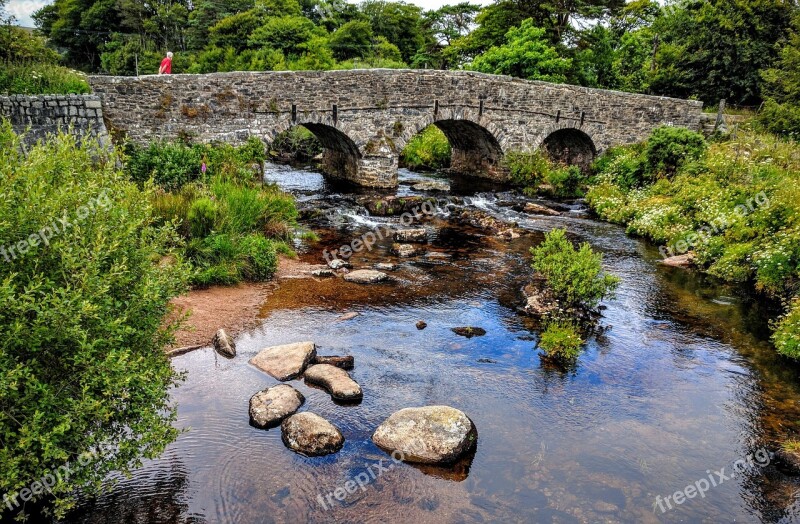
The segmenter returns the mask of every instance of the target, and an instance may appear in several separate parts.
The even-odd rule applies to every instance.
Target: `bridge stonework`
[[[221,141],[240,143],[253,136],[270,143],[277,134],[300,124],[310,129],[325,147],[324,166],[328,174],[363,186],[388,188],[396,186],[399,153],[413,136],[433,123],[446,134],[453,150],[451,168],[457,172],[502,180],[508,176],[500,163],[505,152],[531,152],[542,147],[565,162],[586,163],[593,155],[615,145],[638,142],[646,138],[654,128],[666,124],[700,130],[702,110],[700,102],[522,80],[509,77],[462,71],[417,70],[347,70],[339,71],[273,72],[244,72],[185,75],[130,77],[90,76],[91,87],[102,100],[104,116],[110,133],[120,133],[139,143],[188,135],[199,141]]]

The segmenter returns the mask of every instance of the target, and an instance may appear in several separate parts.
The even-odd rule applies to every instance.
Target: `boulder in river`
[[[394,240],[401,243],[414,242],[427,242],[427,231],[423,228],[414,228],[412,229],[402,229],[394,232]]]
[[[382,282],[388,279],[388,275],[382,272],[376,270],[362,269],[360,270],[356,270],[346,274],[343,280],[360,284],[370,284]]]
[[[307,383],[321,386],[330,393],[335,400],[348,401],[355,401],[363,399],[363,393],[361,388],[350,376],[347,371],[338,367],[328,364],[316,364],[307,368],[305,372],[304,377]]]
[[[328,364],[346,370],[353,369],[354,365],[354,356],[321,356],[317,355],[312,361],[312,364]]]
[[[236,355],[236,349],[234,341],[230,338],[224,329],[220,328],[215,334],[213,338],[213,346],[218,353],[227,358],[234,358]]]
[[[320,269],[312,270],[311,275],[315,277],[333,277],[337,274],[331,269],[325,268]]]
[[[341,449],[344,443],[344,438],[340,430],[328,421],[316,414],[309,412],[303,412],[295,414],[284,420],[281,426],[282,440],[289,449],[308,456],[322,456],[337,452]]]
[[[419,191],[450,191],[450,184],[444,181],[440,180],[423,180],[425,181],[418,182],[412,185],[412,189]]]
[[[249,414],[251,423],[255,426],[261,428],[269,428],[277,426],[284,419],[295,412],[301,407],[305,400],[304,396],[298,391],[288,384],[280,384],[256,393],[249,401]]]
[[[422,330],[426,328],[427,327],[427,323],[424,321],[421,320],[416,323],[416,327],[418,330]]]
[[[337,322],[350,320],[359,316],[359,312],[347,312],[342,315],[336,319]]]
[[[531,202],[527,202],[522,210],[526,213],[553,216],[559,216],[561,213],[549,207],[539,204]]]
[[[687,254],[678,255],[665,258],[661,260],[661,264],[672,267],[688,268],[694,265],[694,253],[685,253]]]
[[[448,464],[453,462],[476,446],[477,440],[477,430],[473,422],[460,410],[447,406],[427,406],[402,409],[394,413],[377,428],[372,437],[373,443],[391,454],[394,458],[408,462],[428,464]]]
[[[414,245],[405,243],[394,243],[391,248],[391,252],[396,255],[402,257],[412,257],[418,255],[419,253],[418,249]]]
[[[486,333],[485,329],[478,327],[456,327],[450,329],[458,335],[463,336],[467,338],[471,338],[475,336],[484,336]]]
[[[316,355],[316,349],[314,343],[309,341],[282,345],[265,348],[250,360],[251,364],[281,381],[291,380],[302,374],[308,364]]]
[[[364,206],[372,216],[398,216],[408,212],[415,212],[424,214],[423,206],[433,209],[437,204],[436,199],[432,197],[410,196],[407,197],[397,196],[375,197],[367,196],[358,199],[358,203]]]
[[[344,260],[337,258],[335,258],[328,262],[329,267],[334,270],[346,269],[351,267],[350,263]]]
[[[383,271],[393,271],[397,270],[399,266],[397,264],[387,263],[378,263],[374,266],[376,270]]]
[[[484,230],[488,233],[506,239],[517,238],[521,234],[517,230],[518,223],[506,223],[494,217],[483,211],[475,209],[465,209],[451,214],[451,220],[463,225],[467,225]]]
[[[534,278],[532,282],[522,288],[522,292],[525,300],[523,307],[523,311],[531,316],[541,317],[557,309],[559,305],[551,290],[547,287],[545,279],[540,278]]]

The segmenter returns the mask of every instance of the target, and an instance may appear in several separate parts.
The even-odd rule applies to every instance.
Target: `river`
[[[207,347],[173,359],[173,366],[188,373],[185,383],[171,393],[178,406],[178,427],[186,429],[159,459],[150,461],[100,499],[82,501],[67,520],[80,523],[445,522],[789,522],[800,520],[796,479],[758,461],[731,476],[734,461],[758,456],[800,423],[798,367],[778,358],[768,342],[767,311],[744,292],[688,271],[659,265],[656,248],[626,235],[621,228],[591,219],[579,203],[568,204],[561,216],[534,216],[515,212],[509,203],[524,199],[503,189],[455,179],[450,194],[532,233],[510,242],[488,238],[439,216],[424,223],[431,233],[430,249],[449,254],[451,259],[403,260],[389,283],[363,287],[336,279],[288,279],[262,304],[262,325],[237,339],[238,357],[227,361]],[[548,367],[538,357],[535,325],[516,311],[522,300],[519,291],[530,273],[528,249],[553,227],[565,227],[574,241],[586,241],[604,254],[605,267],[623,279],[615,298],[604,303],[603,334],[589,340],[575,367],[565,370]],[[248,425],[248,398],[276,381],[246,363],[264,346],[313,339],[321,355],[354,354],[356,365],[351,374],[362,386],[365,400],[357,405],[336,405],[326,393],[297,381],[290,382],[307,397],[303,410],[314,411],[339,427],[347,440],[341,453],[310,459],[287,450],[277,429],[263,431]],[[450,469],[393,464],[370,440],[371,433],[391,412],[404,407],[443,403],[463,410],[475,423],[479,433],[477,450]],[[318,244],[300,247],[300,260],[321,263],[323,248],[332,249],[394,219],[370,217],[354,198],[311,170],[269,165],[265,177],[296,195],[302,208],[322,211],[304,224],[321,236]],[[324,498],[363,471],[379,469],[374,479],[331,507]],[[370,267],[377,262],[397,261],[384,241],[370,251],[354,255],[353,267]],[[662,499],[711,477],[716,485],[669,509]],[[414,195],[413,182],[432,177],[401,169],[399,195]],[[488,332],[484,337],[462,338],[450,331],[454,326],[480,326]],[[346,311],[360,314],[349,321],[336,321]],[[419,319],[429,324],[423,331],[414,326]],[[725,479],[714,476],[723,467]]]

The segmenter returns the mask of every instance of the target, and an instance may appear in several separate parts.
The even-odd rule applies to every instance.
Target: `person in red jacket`
[[[171,69],[173,53],[171,52],[167,52],[166,57],[162,61],[159,70],[159,75],[164,74],[171,74]]]

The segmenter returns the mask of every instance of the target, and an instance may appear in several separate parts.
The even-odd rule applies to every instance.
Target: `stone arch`
[[[597,146],[589,133],[590,129],[576,127],[569,125],[553,126],[544,132],[538,147],[552,160],[567,165],[575,165],[584,170],[588,170],[598,153]]]
[[[506,138],[504,133],[488,120],[472,115],[466,110],[448,108],[440,110],[438,116],[428,115],[407,127],[395,142],[398,154],[414,136],[430,125],[435,125],[446,135],[451,147],[451,172],[484,178],[498,179],[503,178],[501,166],[504,149],[502,141]]]
[[[323,171],[328,175],[353,181],[357,181],[359,162],[363,156],[359,147],[347,131],[346,127],[337,125],[331,117],[312,114],[298,118],[296,122],[286,121],[281,122],[270,134],[272,139],[280,133],[297,126],[302,126],[309,130],[317,139],[324,149],[323,156]]]

